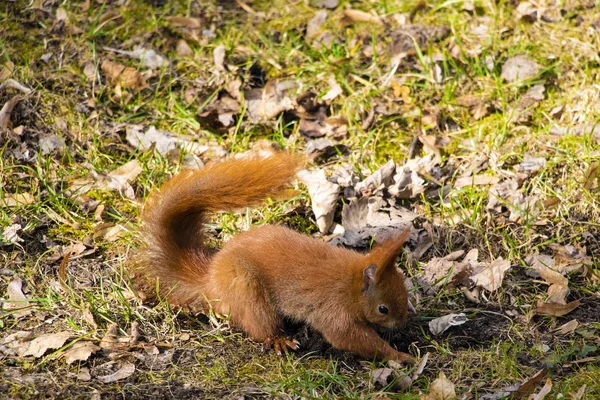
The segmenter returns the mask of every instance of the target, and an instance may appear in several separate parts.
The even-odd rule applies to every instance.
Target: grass
[[[75,375],[84,367],[99,376],[111,358],[101,352],[86,361],[67,365],[58,351],[37,359],[0,355],[0,390],[21,398],[53,393],[61,397],[87,397],[96,390],[106,396],[209,398],[236,397],[334,398],[415,398],[427,392],[441,369],[457,385],[457,393],[471,392],[476,397],[525,380],[546,364],[553,383],[552,396],[573,394],[585,383],[587,397],[600,396],[598,363],[570,364],[600,342],[595,321],[600,283],[589,277],[571,276],[571,298],[586,298],[586,307],[566,317],[532,317],[531,309],[548,288],[526,276],[525,257],[534,251],[547,252],[551,243],[587,246],[589,255],[599,252],[598,175],[586,183],[590,165],[600,160],[598,143],[592,134],[553,136],[551,128],[598,122],[598,48],[600,37],[592,22],[600,17],[599,7],[568,10],[559,22],[527,22],[517,19],[511,2],[476,1],[474,14],[463,9],[463,2],[445,1],[417,8],[419,1],[348,2],[331,11],[322,28],[335,36],[331,47],[316,48],[305,41],[305,25],[315,13],[314,1],[250,1],[251,14],[233,2],[131,0],[121,5],[92,2],[87,10],[72,2],[27,5],[7,1],[0,6],[0,65],[15,64],[10,77],[35,90],[16,106],[11,118],[13,128],[24,126],[22,135],[0,133],[0,201],[14,195],[31,194],[31,204],[0,208],[0,230],[19,223],[21,242],[0,247],[0,292],[4,298],[8,284],[16,276],[21,277],[33,314],[23,319],[4,309],[0,315],[2,337],[20,330],[33,330],[38,334],[68,330],[99,343],[111,323],[117,323],[122,336],[138,321],[144,334],[170,345],[170,363],[155,366],[144,352],[121,354],[137,364],[135,376],[112,384],[76,381]],[[259,140],[268,140],[293,151],[302,152],[306,141],[285,115],[257,126],[240,117],[228,131],[219,132],[198,116],[232,79],[241,78],[244,89],[257,88],[274,78],[299,82],[298,94],[309,88],[321,97],[329,91],[329,77],[334,77],[344,93],[331,102],[331,114],[348,118],[348,137],[342,141],[351,151],[326,165],[347,163],[363,178],[391,159],[402,165],[416,133],[439,140],[440,175],[426,178],[444,185],[479,167],[478,174],[507,177],[527,154],[548,160],[538,173],[523,178],[522,193],[544,200],[558,198],[556,207],[523,210],[516,221],[507,218],[513,204],[504,203],[508,212],[497,214],[487,209],[489,186],[455,187],[447,198],[423,196],[403,203],[421,216],[417,225],[432,228],[434,243],[419,265],[406,264],[407,275],[415,280],[431,258],[459,249],[479,248],[480,259],[509,258],[515,266],[503,287],[480,306],[467,303],[460,292],[448,289],[421,300],[418,314],[396,344],[432,354],[430,363],[408,393],[394,393],[391,386],[382,388],[369,382],[369,371],[380,366],[329,348],[318,335],[304,328],[293,328],[305,346],[299,354],[280,358],[228,328],[227,321],[188,315],[163,302],[145,303],[137,296],[126,266],[140,244],[135,231],[142,202],[152,190],[181,169],[187,152],[163,155],[157,151],[136,149],[127,143],[125,129],[128,124],[151,125],[236,154],[249,149]],[[392,66],[384,27],[363,23],[346,24],[341,18],[346,7],[377,13],[393,27],[415,9],[414,22],[448,26],[452,34],[440,44],[427,45],[400,65],[390,88],[382,85]],[[247,212],[218,214],[208,226],[213,246],[254,225],[280,222],[312,236],[318,232],[309,209],[308,194],[302,186],[300,195],[285,202],[272,202]],[[173,63],[148,77],[149,89],[125,90],[120,98],[101,71],[91,79],[84,73],[87,62],[98,69],[105,58],[142,70],[139,61],[112,54],[106,47],[131,50],[137,45],[157,50]],[[72,183],[93,173],[104,174],[134,159],[143,169],[132,185],[136,199],[128,199],[116,191],[96,188],[81,196],[71,190]],[[466,308],[481,330],[457,330],[438,337],[431,336],[426,325],[431,318]],[[525,52],[543,67],[538,75],[522,84],[505,83],[500,76],[505,60]],[[66,289],[60,285],[58,247],[82,242],[92,254],[69,261]],[[545,85],[545,98],[521,121],[513,110],[531,87],[539,82]],[[111,241],[98,233],[99,222],[87,206],[95,199],[103,205],[102,221],[127,227],[127,233]],[[194,40],[167,21],[170,16],[201,17],[200,40]],[[41,154],[38,139],[56,133],[67,145],[62,153]],[[570,319],[578,319],[585,335],[556,336],[547,332]],[[475,120],[471,106],[458,105],[469,95],[486,102],[488,114]],[[224,44],[228,72],[214,73],[213,50]],[[183,37],[192,48],[193,57],[177,57],[176,42]],[[364,130],[362,123],[373,108],[379,110],[373,127]],[[473,23],[489,25],[488,35],[479,37],[472,33]],[[70,21],[67,26],[55,19],[58,6],[65,8]],[[515,309],[522,314],[508,323],[504,310]],[[0,103],[5,104],[16,92],[0,90]],[[410,103],[393,92],[396,85],[409,96]],[[198,91],[192,102],[186,101],[185,90]],[[366,45],[375,47],[373,58],[362,53]],[[551,347],[548,352],[539,351],[541,343]],[[438,124],[425,123],[434,114]],[[215,158],[206,152],[204,162]],[[48,63],[41,56],[52,53]]]

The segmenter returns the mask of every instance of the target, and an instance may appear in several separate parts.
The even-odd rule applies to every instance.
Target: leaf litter
[[[76,203],[87,213],[99,210],[89,234],[117,242],[128,226],[113,217],[121,212],[91,197],[94,188],[135,200],[140,182],[135,182],[150,157],[168,157],[171,161],[184,154],[191,165],[201,168],[204,163],[226,156],[243,134],[267,131],[281,124],[281,141],[312,156],[311,167],[298,175],[310,195],[310,205],[295,208],[303,219],[313,218],[325,241],[364,250],[394,230],[415,226],[407,246],[409,276],[419,311],[428,311],[428,301],[446,291],[459,291],[478,307],[501,304],[506,297],[511,303],[503,316],[520,317],[512,300],[521,288],[514,285],[516,278],[540,287],[523,307],[536,315],[577,317],[586,304],[570,281],[595,278],[595,247],[584,236],[560,238],[557,244],[547,244],[558,237],[544,230],[540,217],[550,222],[556,211],[547,207],[548,198],[536,187],[536,182],[555,172],[557,208],[565,205],[561,173],[550,141],[570,134],[600,137],[585,115],[598,102],[597,87],[567,89],[578,94],[553,111],[548,106],[562,89],[563,78],[541,73],[552,63],[528,46],[529,53],[512,56],[505,48],[489,48],[489,41],[513,36],[517,30],[494,26],[488,11],[466,2],[454,10],[468,16],[460,46],[450,37],[450,28],[440,25],[428,25],[420,13],[436,16],[436,6],[417,6],[412,13],[387,13],[376,7],[366,11],[340,6],[337,1],[311,2],[319,8],[302,21],[299,30],[311,50],[349,46],[343,57],[330,55],[327,61],[332,67],[348,61],[361,63],[361,73],[333,74],[334,67],[318,76],[318,89],[303,74],[288,73],[285,59],[265,55],[268,51],[215,40],[215,33],[226,26],[215,22],[231,11],[223,7],[221,16],[192,9],[184,14],[164,15],[164,25],[156,28],[160,38],[119,43],[110,39],[99,62],[102,77],[88,59],[80,63],[86,98],[78,100],[94,111],[94,117],[103,136],[108,130],[105,116],[120,118],[119,107],[105,107],[103,96],[148,119],[147,125],[122,124],[106,151],[141,154],[139,160],[128,158],[115,169],[82,164],[78,147],[84,145],[62,129],[38,134],[39,127],[19,115],[30,105],[23,99],[37,94],[10,77],[20,70],[7,62],[0,71],[1,90],[19,90],[21,95],[5,96],[0,126],[22,142],[35,140],[35,145],[21,153],[37,153],[56,161],[72,153],[89,174],[81,179],[53,180],[77,193]],[[168,365],[174,354],[146,345],[144,336],[133,325],[129,337],[121,337],[116,325],[109,325],[100,345],[79,339],[63,352],[65,362],[91,366],[81,369],[81,379],[110,383],[132,376],[137,367],[125,355],[145,347],[134,357],[148,357],[137,368]],[[458,141],[472,121],[486,122],[495,118],[507,118],[514,130],[506,138],[506,147],[497,149],[491,143],[497,138],[481,139],[482,145]],[[134,100],[148,101],[151,92],[172,84],[195,124],[180,130],[181,118],[156,109],[150,112]],[[579,21],[577,9],[565,11],[568,5],[540,7],[534,2],[521,2],[513,11],[515,20],[530,24],[562,23],[564,12],[573,13],[573,21]],[[477,216],[471,209],[448,211],[470,190],[482,194],[481,212],[490,236],[487,246],[469,242],[468,227]],[[502,250],[496,230],[517,230],[527,225],[537,252],[524,257]],[[549,116],[551,137],[541,136],[544,144],[532,143],[526,152],[511,147],[542,112]],[[3,228],[3,246],[29,245],[29,234],[36,231],[16,216]],[[48,199],[36,187],[12,187],[2,202],[14,209]],[[365,132],[409,154],[405,160],[395,155],[375,158],[356,140]],[[415,379],[394,368],[372,375],[373,383],[386,387],[395,378],[395,390],[405,390]],[[81,25],[72,9],[60,7],[50,13],[52,29],[71,29]],[[451,398],[457,389],[441,372],[422,398]],[[450,320],[440,331],[466,321],[461,301],[447,303],[443,309],[433,309]],[[451,79],[459,79],[457,92],[463,96],[446,104],[436,96],[427,97],[428,84],[442,92]],[[453,63],[478,61],[485,72],[465,84]],[[252,22],[268,22],[276,13],[255,11],[256,5],[239,2],[239,11]],[[499,105],[487,78],[499,76],[510,93],[507,107]],[[41,343],[31,356],[64,346],[76,334],[62,338],[39,336]],[[41,68],[48,68],[62,59],[57,49],[36,57]],[[575,319],[556,328],[554,335],[574,335],[584,324]],[[178,72],[171,84],[157,82],[157,76],[141,69],[163,69],[169,79],[168,66]],[[100,370],[85,361],[97,352],[96,359],[105,360],[104,350],[124,358],[105,363]],[[362,104],[361,92],[372,90],[373,81],[385,83],[382,91],[368,100],[377,104]],[[74,260],[96,255],[91,246],[76,241]],[[209,65],[191,78],[186,74],[186,62]],[[273,67],[258,80],[245,64]],[[581,187],[596,194],[593,167]],[[70,252],[65,244],[52,247],[54,262]],[[551,381],[535,381],[543,387],[534,395],[542,399],[553,387]],[[32,332],[9,342],[29,349]],[[82,319],[96,331],[98,323],[88,307]],[[414,136],[415,152],[395,136]],[[123,17],[108,12],[102,18],[108,26]],[[69,220],[53,211],[50,224]],[[109,84],[112,92],[102,93],[101,81]],[[273,32],[276,42],[289,33]],[[452,37],[463,34],[452,25]],[[173,62],[162,54],[178,54]],[[372,27],[374,32],[361,33],[362,27]],[[444,147],[451,140],[458,150]],[[462,107],[463,123],[455,110]]]

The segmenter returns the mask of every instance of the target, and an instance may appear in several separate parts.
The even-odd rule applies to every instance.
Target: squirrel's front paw
[[[268,347],[272,347],[278,355],[282,355],[283,353],[287,353],[288,349],[294,351],[298,350],[299,346],[299,342],[295,339],[289,339],[285,337],[277,337],[268,339],[263,343]]]
[[[393,357],[391,359],[397,362],[404,364],[410,365],[414,365],[416,361],[411,355],[406,353],[400,352],[396,352]]]

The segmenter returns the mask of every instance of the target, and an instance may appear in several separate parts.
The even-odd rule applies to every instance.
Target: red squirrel
[[[378,335],[376,327],[394,329],[403,326],[408,314],[408,297],[403,274],[396,266],[396,260],[409,234],[408,230],[389,239],[366,254],[328,244],[281,226],[266,225],[253,228],[234,237],[217,252],[206,245],[203,225],[207,222],[207,213],[238,209],[257,204],[282,192],[300,168],[300,160],[288,152],[277,152],[265,158],[236,159],[215,163],[198,170],[186,170],[167,181],[160,190],[149,198],[142,216],[146,229],[146,245],[140,252],[135,271],[153,280],[158,278],[160,291],[172,304],[206,312],[210,306],[220,314],[228,314],[233,326],[242,330],[255,340],[271,344],[278,352],[297,349],[298,343],[281,336],[283,318],[306,323],[318,331],[335,348],[349,351],[368,359],[394,360],[406,363],[414,362],[410,355],[397,351]]]

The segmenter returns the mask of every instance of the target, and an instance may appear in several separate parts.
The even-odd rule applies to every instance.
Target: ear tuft
[[[375,264],[369,264],[363,271],[363,281],[362,292],[368,291],[368,290],[374,286],[375,282],[377,269],[377,265]]]
[[[382,274],[384,270],[392,268],[395,270],[395,262],[404,245],[410,234],[411,230],[410,226],[399,234],[394,235],[373,249],[368,255],[369,259],[381,267],[379,273]]]

